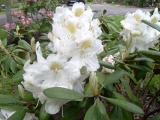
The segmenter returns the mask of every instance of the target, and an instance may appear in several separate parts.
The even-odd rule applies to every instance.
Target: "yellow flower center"
[[[137,14],[134,14],[134,17],[138,23],[139,22],[141,21],[141,16]]]
[[[83,14],[84,10],[81,8],[77,8],[75,11],[75,16],[79,17]]]
[[[151,21],[152,23],[156,24],[158,22],[158,18],[157,17],[153,17]]]
[[[62,70],[62,65],[59,63],[56,62],[52,64],[50,68],[52,68],[50,69],[57,73],[61,68]]]
[[[136,37],[137,36],[139,36],[143,34],[139,31],[134,31],[133,30],[132,35]]]
[[[71,33],[75,33],[76,31],[76,25],[74,23],[70,22],[68,22],[66,26],[67,30]]]
[[[92,42],[89,40],[84,41],[81,45],[80,48],[84,50],[92,47]]]

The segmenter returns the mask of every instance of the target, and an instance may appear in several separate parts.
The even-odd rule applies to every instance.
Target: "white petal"
[[[1,113],[5,118],[5,120],[6,120],[10,117],[16,112],[14,111],[5,109],[1,109],[0,111]]]
[[[47,113],[51,114],[55,114],[59,112],[60,111],[60,107],[63,106],[57,102],[53,101],[46,101],[45,105],[45,109]]]
[[[98,61],[97,56],[94,56],[90,57],[86,59],[85,60],[86,66],[89,71],[94,71],[92,72],[96,71],[97,71],[97,70],[100,66]]]
[[[22,120],[38,120],[38,119],[35,115],[34,113],[26,113],[24,119]]]
[[[44,58],[43,58],[40,46],[40,43],[38,41],[36,44],[36,49],[37,61],[39,62],[43,62],[44,60]]]

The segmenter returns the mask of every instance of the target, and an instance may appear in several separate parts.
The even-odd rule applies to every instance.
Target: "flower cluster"
[[[23,24],[21,25],[27,26],[31,25],[33,21],[32,18],[27,17],[24,17],[19,21]]]
[[[38,12],[39,14],[46,17],[51,18],[53,17],[53,12],[45,8],[41,8]]]
[[[56,114],[60,109],[62,105],[68,102],[68,101],[56,99],[50,99],[46,97],[43,93],[45,89],[53,87],[60,87],[70,89],[79,92],[83,92],[84,81],[88,76],[90,72],[94,72],[99,68],[99,64],[98,60],[97,55],[103,51],[103,47],[102,42],[98,38],[101,34],[100,23],[98,19],[93,19],[93,12],[89,7],[85,9],[85,5],[82,3],[75,3],[72,9],[67,8],[63,7],[57,7],[55,12],[52,27],[53,25],[53,30],[48,35],[50,40],[49,47],[52,52],[47,58],[44,58],[42,54],[39,42],[38,41],[36,45],[36,49],[37,61],[32,64],[31,65],[29,61],[25,64],[24,69],[25,72],[23,76],[24,80],[23,84],[26,90],[32,92],[34,97],[39,99],[43,105],[45,101],[45,111],[51,114]],[[86,68],[86,73],[82,72],[82,68]]]
[[[6,23],[3,27],[8,31],[14,30],[16,28],[16,24],[14,23]]]
[[[142,20],[145,20],[157,25],[160,25],[160,21],[159,23],[160,18],[160,14],[158,13],[158,9],[157,7],[154,11],[153,15],[149,15],[151,14],[148,12],[146,13],[140,10],[138,10],[134,13],[130,14],[132,13],[127,14],[125,18],[121,23],[123,27],[124,28],[122,32],[123,40],[126,42],[129,52],[132,52],[142,50],[147,50],[151,47],[153,47],[155,43],[157,43],[160,36],[160,32],[159,32],[153,28],[143,23]]]
[[[12,16],[18,18],[21,24],[25,26],[28,26],[32,24],[33,23],[33,19],[30,17],[26,15],[28,14],[26,14],[22,11],[13,11],[12,14]]]

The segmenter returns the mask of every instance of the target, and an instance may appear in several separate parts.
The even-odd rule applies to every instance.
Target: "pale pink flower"
[[[33,22],[34,21],[30,18],[26,18],[28,17],[21,19],[20,21],[24,26],[28,26],[32,24]]]
[[[37,12],[43,15],[45,15],[47,11],[45,8],[42,8]]]
[[[16,28],[16,24],[14,23],[6,23],[3,27],[8,31],[10,31]]]
[[[25,13],[22,11],[13,11],[12,14],[12,16],[16,17],[21,18],[25,16]]]
[[[53,12],[51,11],[47,11],[47,17],[52,19],[53,15]]]

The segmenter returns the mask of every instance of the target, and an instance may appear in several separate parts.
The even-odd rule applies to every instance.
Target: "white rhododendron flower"
[[[36,52],[37,60],[31,64],[30,61],[26,62],[24,69],[25,72],[23,76],[24,80],[22,83],[25,89],[33,93],[34,98],[39,99],[42,104],[45,103],[45,108],[46,112],[51,114],[55,114],[59,111],[61,106],[70,101],[67,100],[55,99],[51,99],[44,95],[43,91],[48,88],[56,87],[60,87],[76,91],[82,93],[84,89],[85,80],[89,75],[90,72],[95,71],[100,67],[98,60],[97,55],[103,51],[103,46],[101,40],[98,39],[102,32],[99,26],[100,24],[99,19],[93,19],[93,14],[92,10],[88,7],[87,10],[83,3],[75,3],[72,9],[67,8],[63,7],[57,7],[54,16],[53,21],[54,21],[52,25],[53,29],[48,35],[50,42],[48,46],[53,53],[49,54],[45,59],[42,54],[39,42],[37,42],[36,47]],[[82,69],[83,67],[87,68],[86,72],[82,74]]]
[[[24,119],[22,120],[40,120],[34,115],[36,114],[30,113],[26,113]]]
[[[123,37],[123,39],[126,43],[127,49],[128,47],[129,52],[133,52],[138,50],[147,50],[152,47],[154,47],[154,44],[157,43],[160,36],[160,32],[159,32],[153,28],[147,25],[140,21],[145,20],[151,22],[155,24],[160,25],[160,21],[159,23],[160,18],[160,14],[158,13],[158,9],[156,8],[152,16],[149,12],[146,13],[140,10],[135,11],[137,12],[130,14],[132,13],[127,14],[124,20],[121,21],[122,27],[124,28],[121,34]]]
[[[59,111],[60,108],[56,107],[53,107],[51,110],[51,106],[55,106],[55,103],[60,102],[56,100],[49,100],[49,103],[51,103],[54,105],[49,105],[48,104],[48,99],[43,93],[44,90],[48,88],[55,87],[61,87],[71,89],[73,89],[73,84],[75,84],[77,79],[80,77],[80,72],[78,66],[77,67],[76,62],[68,61],[67,60],[67,59],[62,56],[60,56],[57,54],[50,54],[45,60],[43,57],[40,48],[39,43],[36,44],[37,61],[32,64],[29,64],[29,62],[26,63],[24,67],[24,70],[25,72],[23,76],[24,80],[23,84],[25,88],[26,89],[31,92],[32,92],[34,97],[37,98],[43,103],[47,100],[46,106],[48,105],[48,107],[49,108],[46,107],[46,111],[49,113],[53,114]],[[64,101],[58,103],[63,105]]]
[[[12,110],[2,109],[0,111],[0,120],[6,120],[10,117],[16,112]],[[23,119],[24,120],[38,120],[38,118],[34,115],[36,114],[30,113],[26,113]]]

